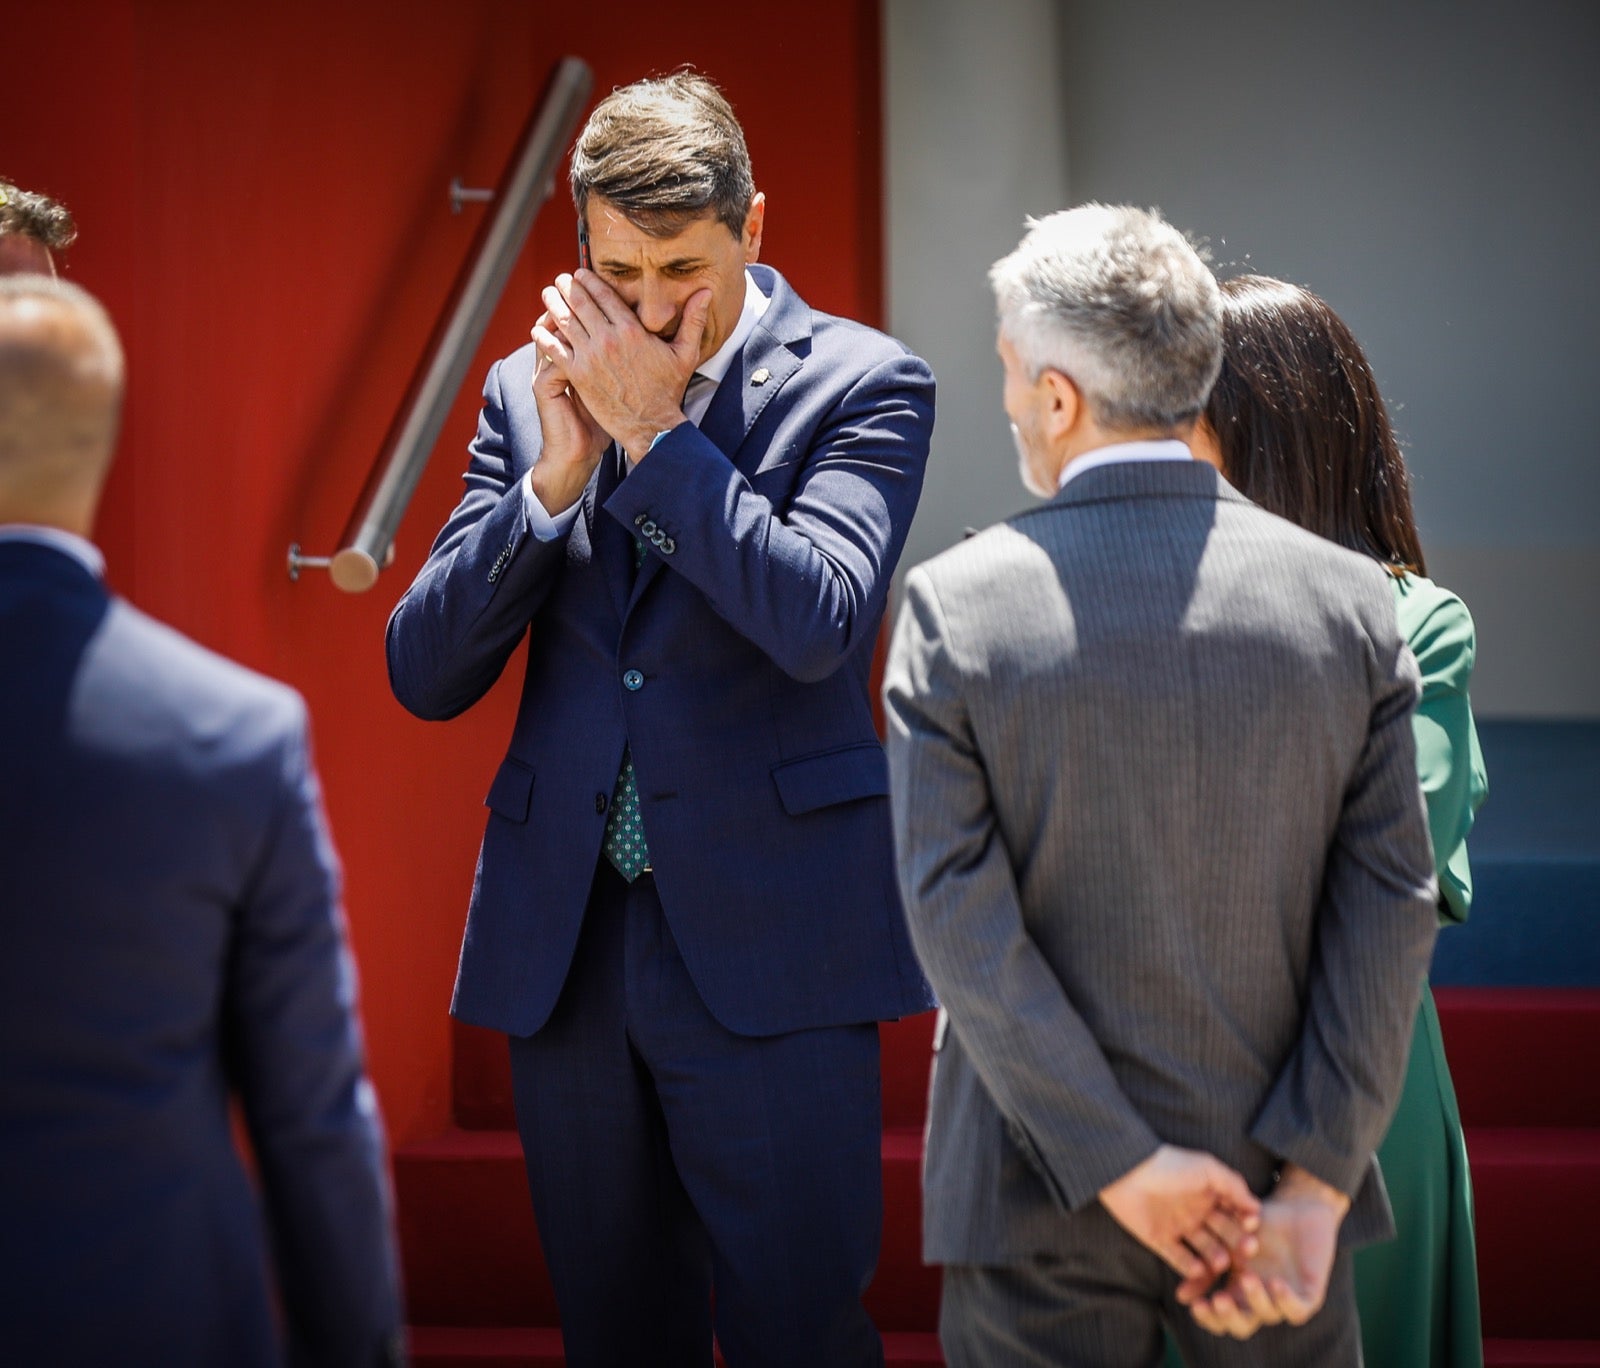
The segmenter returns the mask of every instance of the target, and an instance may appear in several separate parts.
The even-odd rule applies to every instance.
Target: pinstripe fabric
[[[1156,1258],[1116,1230],[1101,1208],[1089,1208],[1104,1226],[1072,1253],[1000,1267],[953,1266],[945,1270],[940,1323],[941,1345],[949,1368],[1146,1368],[1161,1361],[1163,1346],[1160,1324],[1149,1314],[1150,1303],[1161,1298],[1170,1279]],[[1212,1336],[1179,1310],[1170,1322],[1189,1368],[1358,1368],[1362,1361],[1348,1251],[1337,1258],[1330,1282],[1328,1306],[1303,1327],[1266,1327],[1244,1343]]]
[[[1000,1264],[1061,1250],[1071,1216],[1163,1141],[1210,1150],[1264,1191],[1278,1162],[1295,1160],[1357,1197],[1344,1231],[1347,1243],[1386,1234],[1390,1219],[1372,1155],[1399,1087],[1410,1027],[1434,932],[1432,867],[1410,728],[1417,671],[1398,634],[1390,587],[1377,567],[1253,507],[1201,463],[1109,466],[1085,473],[1049,503],[1013,518],[911,571],[885,681],[897,856],[915,947],[951,1020],[933,1080],[925,1180],[925,1255],[931,1262]]]

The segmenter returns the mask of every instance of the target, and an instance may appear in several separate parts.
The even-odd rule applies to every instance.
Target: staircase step
[[[1473,1182],[1484,1333],[1509,1340],[1549,1338],[1586,1341],[1600,1332],[1600,1312],[1596,1312],[1589,1275],[1593,1260],[1592,1234],[1600,1225],[1600,1128],[1468,1127],[1466,1141]]]
[[[418,1327],[483,1327],[556,1326],[558,1316],[529,1201],[519,1141],[514,1131],[455,1129],[429,1141],[402,1146],[393,1157],[399,1228],[410,1318]],[[864,1300],[875,1321],[884,1330],[922,1331],[936,1324],[940,1274],[921,1263],[920,1131],[896,1128],[883,1137],[884,1232],[878,1271]]]
[[[453,1112],[457,1125],[469,1129],[516,1129],[507,1039],[504,1034],[452,1020],[452,1090]]]
[[[560,1330],[552,1328],[505,1328],[412,1326],[409,1330],[410,1362],[414,1368],[565,1368]]]
[[[1600,1127],[1600,1087],[1584,1084],[1600,1062],[1600,989],[1434,988],[1445,1048],[1465,1126],[1565,1126]]]
[[[500,1033],[452,1021],[453,1100],[455,1124],[468,1129],[516,1129],[506,1037]],[[935,1013],[930,1012],[880,1025],[884,1123],[887,1128],[907,1127],[921,1129],[925,1115]]]
[[[1485,1368],[1600,1368],[1600,1340],[1516,1340],[1489,1338],[1484,1343]]]
[[[515,1132],[454,1130],[433,1139],[397,1148],[393,1162],[399,1235],[409,1316],[416,1325],[490,1327],[557,1326],[558,1316],[529,1201],[520,1145]]]
[[[554,1326],[558,1319],[530,1208],[517,1138],[513,1131],[457,1131],[397,1151],[395,1169],[402,1246],[412,1319],[422,1326]],[[1600,1329],[1600,1317],[1588,1308],[1588,1233],[1600,1227],[1600,1128],[1477,1127],[1468,1129],[1467,1144],[1474,1177],[1485,1333],[1510,1339],[1546,1336],[1584,1340]],[[920,1131],[897,1127],[882,1139],[885,1222],[880,1264],[866,1301],[878,1324],[888,1330],[927,1330],[937,1322],[939,1272],[921,1263]]]
[[[414,1327],[409,1331],[412,1368],[565,1368],[559,1331],[550,1329],[481,1329],[442,1327]],[[944,1368],[945,1362],[934,1333],[901,1332],[884,1334],[885,1362],[892,1368]],[[716,1361],[721,1368],[722,1360],[719,1354]]]
[[[1600,987],[1600,938],[1594,935],[1600,860],[1600,721],[1515,721],[1483,719],[1478,726],[1492,791],[1474,826],[1470,840],[1474,894],[1472,917],[1463,927],[1446,929],[1438,938],[1431,975],[1435,984]]]
[[[936,1012],[926,1012],[912,1017],[880,1024],[880,1036],[884,1121],[886,1129],[907,1128],[920,1133],[924,1127],[933,1052],[932,1045]]]

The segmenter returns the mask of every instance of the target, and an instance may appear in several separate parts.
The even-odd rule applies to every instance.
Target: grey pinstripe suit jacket
[[[933,1080],[925,1176],[925,1256],[932,1262],[1003,1263],[1058,1248],[1065,1219],[1164,1141],[1212,1151],[1264,1192],[1278,1163],[1293,1160],[1355,1197],[1344,1244],[1393,1233],[1374,1154],[1397,1096],[1436,921],[1430,846],[1410,727],[1418,674],[1398,632],[1390,587],[1378,566],[1255,508],[1203,463],[1113,464],[1084,473],[1049,503],[1011,518],[911,571],[886,676],[893,808],[901,884],[916,949],[948,1016]]]

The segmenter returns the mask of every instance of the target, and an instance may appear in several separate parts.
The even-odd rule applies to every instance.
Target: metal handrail
[[[361,497],[340,539],[340,549],[331,557],[302,556],[298,544],[289,547],[289,578],[297,579],[301,568],[328,568],[334,585],[352,594],[369,590],[393,557],[393,539],[539,209],[553,192],[555,168],[574,131],[593,84],[592,70],[580,58],[566,57],[557,65],[494,194],[495,209],[482,228],[411,383]]]

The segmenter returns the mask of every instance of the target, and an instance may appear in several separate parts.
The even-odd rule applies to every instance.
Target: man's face
[[[1041,405],[1045,398],[1040,382],[1029,377],[1027,368],[1002,331],[997,338],[997,349],[1003,363],[1005,379],[1003,400],[1018,453],[1020,478],[1028,491],[1041,498],[1051,498],[1056,493],[1056,474],[1053,470],[1043,432]]]
[[[23,274],[41,274],[54,277],[56,273],[52,256],[45,244],[27,234],[0,232],[0,275]]]
[[[596,195],[586,204],[591,267],[622,296],[646,330],[668,341],[676,335],[688,299],[701,289],[711,288],[712,300],[697,365],[712,356],[732,332],[742,311],[745,294],[744,267],[758,259],[764,218],[764,196],[755,195],[740,235],[736,236],[710,212],[689,221],[669,238],[654,237],[630,221],[615,205]]]

